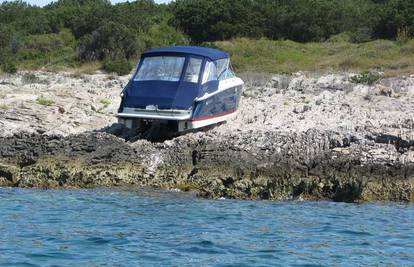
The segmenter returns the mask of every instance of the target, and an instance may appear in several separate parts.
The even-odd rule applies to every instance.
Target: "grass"
[[[254,40],[244,38],[240,38],[229,41],[225,41],[210,43],[209,45],[222,49],[230,53],[232,58],[232,63],[238,73],[247,71],[271,73],[291,73],[299,71],[352,71],[357,72],[372,71],[383,72],[387,76],[407,74],[414,72],[414,38],[403,43],[394,41],[384,40],[377,40],[365,43],[357,44],[345,42],[303,43],[299,43],[291,41],[277,41],[264,39]]]
[[[204,45],[216,47],[231,53],[232,63],[238,73],[259,73],[292,73],[300,71],[322,72],[333,71],[349,71],[357,73],[369,72],[383,72],[385,76],[394,76],[414,73],[414,39],[408,39],[403,41],[377,40],[358,44],[341,41],[300,43],[287,40],[277,40],[238,38],[233,40],[208,43]],[[105,68],[104,62],[96,61],[84,63],[77,61],[75,48],[65,47],[45,53],[37,51],[27,51],[18,55],[17,60],[19,69],[42,69],[52,71],[74,71],[80,74],[92,74]],[[124,67],[129,64],[128,70],[136,64],[136,59],[132,59],[128,62],[121,62],[115,67]]]
[[[5,104],[0,104],[0,110],[4,110],[5,111],[9,109],[9,107]]]
[[[102,68],[102,64],[98,61],[92,61],[94,62],[78,63],[66,65],[60,64],[61,65],[56,65],[50,64],[52,65],[39,66],[32,69],[40,69],[40,68],[46,71],[53,72],[58,72],[62,71],[71,72],[78,76],[79,79],[83,74],[93,74],[95,73]],[[21,66],[22,68],[27,69],[23,64]]]
[[[36,100],[36,104],[37,103],[44,106],[52,106],[54,103],[54,101],[43,96],[39,96]]]
[[[108,99],[102,99],[101,101],[100,99],[100,103],[104,106],[104,108],[108,107],[111,103],[112,102]]]
[[[77,72],[85,74],[94,74],[94,73],[102,68],[102,63],[97,61],[93,61],[95,62],[90,62],[79,65],[76,70],[77,70]]]

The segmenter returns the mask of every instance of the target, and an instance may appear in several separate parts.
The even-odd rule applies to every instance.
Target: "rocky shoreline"
[[[4,97],[0,100],[10,108],[0,111],[0,186],[38,187],[42,188],[115,186],[171,188],[195,191],[201,196],[215,198],[219,197],[249,199],[328,199],[338,201],[414,201],[414,77],[387,78],[370,85],[350,83],[350,74],[335,74],[321,75],[302,73],[269,77],[251,74],[245,77],[247,84],[239,114],[232,121],[205,132],[192,133],[159,143],[141,140],[131,143],[109,133],[92,131],[113,124],[120,89],[128,77],[107,77],[103,74],[85,75],[81,78],[59,73],[36,73],[40,77],[45,77],[50,83],[19,84],[19,76],[0,78],[0,92]],[[35,102],[37,96],[49,93],[55,104],[44,106]],[[92,107],[102,98],[109,99],[104,108]],[[67,96],[73,89],[80,92],[74,96]],[[30,114],[36,115],[39,120],[34,123]],[[63,86],[66,96],[58,96]]]

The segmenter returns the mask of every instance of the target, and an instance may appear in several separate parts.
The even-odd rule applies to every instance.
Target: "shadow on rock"
[[[133,129],[127,127],[123,124],[115,123],[111,125],[101,129],[96,130],[93,132],[99,132],[111,134],[123,139],[128,142],[135,142],[139,140],[146,140],[152,142],[163,142],[167,140],[172,139],[178,135],[173,133],[173,134],[166,131],[160,127],[156,125],[152,125],[146,128],[142,129],[137,128]]]

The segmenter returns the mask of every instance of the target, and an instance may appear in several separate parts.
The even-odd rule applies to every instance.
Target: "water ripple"
[[[414,205],[377,203],[360,205],[328,202],[282,202],[197,199],[190,195],[163,191],[67,190],[37,190],[0,188],[0,266],[155,266],[350,266],[373,265],[409,266],[414,264]]]

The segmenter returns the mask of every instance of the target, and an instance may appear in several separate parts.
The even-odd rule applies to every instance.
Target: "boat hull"
[[[142,121],[158,123],[167,123],[172,126],[175,121],[175,126],[170,129],[174,132],[182,132],[205,127],[223,122],[232,118],[236,113],[239,106],[243,85],[243,81],[239,78],[235,78],[220,82],[218,90],[195,99],[192,110],[153,110],[125,108],[122,113],[118,113],[119,122],[125,125],[129,128],[133,128],[139,126]]]

